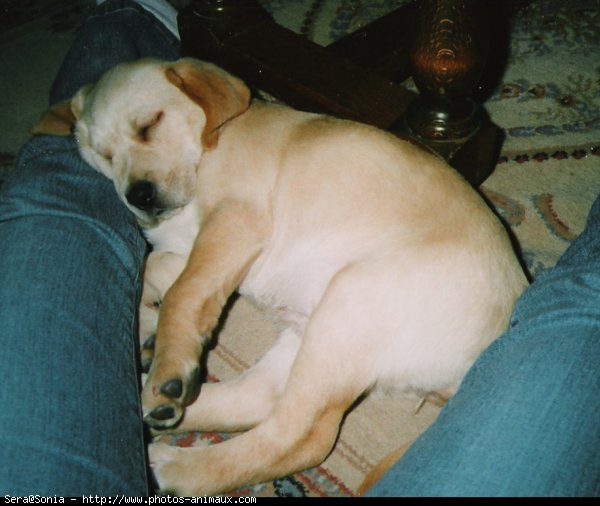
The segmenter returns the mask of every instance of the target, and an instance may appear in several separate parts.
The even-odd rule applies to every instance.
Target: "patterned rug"
[[[506,136],[499,165],[493,175],[485,182],[483,189],[500,209],[519,240],[526,263],[533,275],[554,264],[564,249],[583,229],[586,213],[600,188],[600,5],[597,0],[564,2],[556,1],[537,2],[515,20],[512,30],[509,63],[503,82],[486,105],[493,120],[504,128]]]
[[[538,0],[512,20],[508,68],[485,105],[493,121],[505,130],[506,137],[497,169],[480,188],[509,226],[518,241],[524,261],[533,277],[554,264],[565,249],[583,229],[589,208],[600,191],[600,0]],[[27,138],[27,130],[45,106],[45,96],[53,75],[72,38],[73,30],[91,3],[85,0],[53,1],[0,0],[1,13],[18,5],[38,9],[34,23],[27,16],[14,13],[1,20],[0,59],[9,63],[14,72],[0,76],[0,107],[7,113],[0,118],[0,166],[9,171],[19,146]],[[347,415],[335,450],[321,466],[296,475],[236,492],[261,496],[352,496],[367,473],[388,453],[413,440],[435,420],[439,409],[426,405],[416,413],[412,402],[391,399],[377,400],[368,399]],[[326,44],[382,15],[402,3],[382,0],[261,0],[279,22],[321,44]],[[269,313],[259,310],[242,298],[231,309],[217,347],[211,352],[208,362],[210,381],[226,380],[240,373],[256,361],[276,336],[277,323]],[[210,433],[179,436],[172,442],[181,446],[214,444],[231,435]],[[25,54],[29,60],[21,65]]]

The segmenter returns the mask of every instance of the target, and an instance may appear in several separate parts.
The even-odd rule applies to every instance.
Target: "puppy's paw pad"
[[[200,372],[198,367],[188,369],[188,373],[179,375],[175,369],[166,366],[160,367],[158,358],[156,362],[152,367],[144,384],[142,395],[142,401],[144,408],[144,421],[151,427],[158,430],[173,428],[180,420],[184,413],[185,407],[192,403],[197,397],[201,388],[200,377]]]
[[[200,375],[200,369],[196,367],[183,376],[183,380],[178,377],[173,377],[157,384],[155,383],[154,391],[155,395],[161,394],[169,399],[176,401],[186,406],[195,401],[199,393],[201,384]]]
[[[183,390],[183,384],[182,380],[178,379],[172,379],[163,384],[160,389],[161,393],[172,399],[177,399],[182,396]]]
[[[176,426],[183,416],[184,410],[179,404],[162,401],[161,403],[152,407],[148,407],[144,409],[144,415],[143,420],[150,428],[158,431],[162,431],[170,429]]]
[[[176,409],[172,406],[166,405],[162,405],[153,409],[147,416],[154,420],[163,421],[169,420],[174,418],[176,414]]]

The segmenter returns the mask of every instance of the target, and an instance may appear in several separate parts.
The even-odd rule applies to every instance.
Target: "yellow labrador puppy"
[[[256,101],[250,103],[249,91],[241,81],[213,65],[190,59],[170,63],[147,59],[118,66],[76,95],[67,108],[58,107],[38,125],[38,133],[74,128],[84,158],[113,181],[119,195],[137,217],[155,248],[148,263],[141,319],[143,341],[156,331],[156,347],[144,346],[145,360],[153,359],[142,395],[145,420],[154,429],[244,431],[240,436],[207,448],[180,449],[157,441],[149,448],[150,463],[162,489],[185,495],[216,494],[249,484],[273,479],[320,463],[332,449],[344,414],[360,396],[376,391],[443,401],[453,395],[473,361],[506,328],[514,301],[527,284],[503,226],[473,189],[440,159],[390,134],[368,126]],[[264,305],[279,308],[287,325],[270,351],[251,369],[233,382],[199,385],[199,358],[229,296],[236,290]],[[154,303],[165,292],[159,314]]]

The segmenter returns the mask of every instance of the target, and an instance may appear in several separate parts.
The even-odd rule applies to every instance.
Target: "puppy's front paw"
[[[160,430],[174,427],[182,418],[185,407],[194,401],[198,395],[200,388],[200,370],[198,366],[192,368],[182,374],[177,371],[171,371],[169,367],[162,368],[153,366],[144,386],[142,397],[144,420],[150,427]]]
[[[156,330],[158,322],[158,317],[162,296],[160,292],[150,280],[144,280],[142,297],[139,310],[139,326],[140,358],[142,371],[148,373],[153,359],[154,353]]]

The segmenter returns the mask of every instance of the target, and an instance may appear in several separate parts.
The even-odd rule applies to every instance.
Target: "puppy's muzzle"
[[[126,199],[132,206],[149,214],[160,215],[164,210],[159,203],[157,188],[151,181],[139,181],[132,184],[126,194]]]

